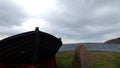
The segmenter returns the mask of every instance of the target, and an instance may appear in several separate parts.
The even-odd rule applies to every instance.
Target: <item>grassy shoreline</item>
[[[101,51],[91,51],[89,52],[90,58],[90,60],[91,68],[120,68],[120,52],[109,52],[103,51],[105,52]],[[57,68],[70,68],[71,66],[72,60],[74,56],[74,52],[72,51],[61,51],[57,53],[56,57],[57,61],[56,59],[57,63]]]

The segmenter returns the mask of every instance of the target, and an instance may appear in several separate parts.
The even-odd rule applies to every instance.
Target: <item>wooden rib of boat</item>
[[[4,39],[0,41],[0,64],[37,64],[41,63],[41,62],[49,59],[55,56],[55,55],[59,49],[62,44],[61,39],[57,38],[54,36],[44,32],[39,31],[39,30],[37,27],[35,31],[31,31],[23,33],[9,37]]]

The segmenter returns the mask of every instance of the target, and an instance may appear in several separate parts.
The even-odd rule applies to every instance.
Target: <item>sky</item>
[[[62,39],[63,43],[70,43],[89,42],[103,42],[109,39],[120,37],[120,0],[0,0],[0,39],[6,38],[6,37],[29,31],[33,30],[36,28],[34,27],[39,27],[39,30],[45,32],[49,33],[59,38],[60,36]]]

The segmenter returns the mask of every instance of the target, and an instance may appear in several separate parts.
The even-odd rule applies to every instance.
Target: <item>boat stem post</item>
[[[35,50],[34,61],[34,65],[36,68],[36,63],[38,54],[39,44],[40,39],[39,38],[39,27],[36,27],[35,31],[36,35],[36,43]]]

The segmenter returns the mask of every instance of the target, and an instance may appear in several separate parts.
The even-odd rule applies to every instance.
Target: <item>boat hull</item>
[[[41,63],[41,62],[49,59],[55,56],[55,55],[59,49],[62,44],[61,40],[55,37],[54,36],[44,32],[39,31],[35,30],[37,31],[32,31],[23,33],[13,36],[7,38],[0,41],[0,63],[5,64],[37,64]]]

